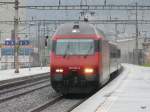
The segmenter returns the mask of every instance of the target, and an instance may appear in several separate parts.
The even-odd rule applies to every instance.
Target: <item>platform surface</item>
[[[144,67],[128,64],[123,64],[124,68],[124,71],[114,80],[105,87],[99,91],[98,92],[83,103],[72,111],[73,112],[150,112],[150,68],[146,67]]]
[[[20,67],[19,73],[14,73],[15,70],[14,69],[4,70],[0,70],[0,81],[2,81],[12,79],[19,78],[23,77],[36,75],[50,72],[50,67],[31,67],[33,68],[28,69],[30,68],[23,68],[21,69]]]

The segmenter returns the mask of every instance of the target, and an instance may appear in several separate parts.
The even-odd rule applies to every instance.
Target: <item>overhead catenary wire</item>
[[[79,22],[77,21],[83,22],[83,20],[75,19],[71,19],[57,20],[42,19],[39,19],[35,20],[22,20],[18,21],[20,25],[24,25],[32,23],[32,25],[35,25],[39,22],[42,24],[46,22],[48,24],[62,24],[66,22]],[[136,22],[136,20],[130,19],[131,20],[124,19],[126,20],[121,19],[117,19],[117,20],[110,18],[112,19],[107,20],[103,19],[99,20],[100,19],[90,20],[89,19],[89,23],[98,24],[116,24],[114,23],[121,24],[135,24]],[[137,19],[138,24],[150,24],[150,20],[143,20],[139,19],[138,21]],[[12,24],[15,22],[13,21],[0,21],[1,24]]]
[[[87,4],[87,3],[86,1],[84,5],[83,2],[80,2],[80,5],[59,5],[61,4],[55,5],[33,5],[31,6],[27,5],[29,6],[24,5],[20,5],[19,8],[33,9],[36,10],[71,10],[69,11],[74,10],[119,10],[117,11],[121,10],[150,10],[150,6],[148,5],[139,5],[138,4],[137,9],[136,9],[136,5],[106,5],[108,4],[104,5],[106,4],[102,5],[91,5]]]

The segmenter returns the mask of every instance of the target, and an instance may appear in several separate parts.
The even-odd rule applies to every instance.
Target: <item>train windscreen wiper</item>
[[[86,54],[84,55],[85,59],[89,54],[91,50],[92,50],[94,46],[92,45],[91,45],[88,50]]]
[[[69,41],[67,44],[67,48],[65,50],[63,57],[65,58],[68,54],[68,53],[70,46]]]

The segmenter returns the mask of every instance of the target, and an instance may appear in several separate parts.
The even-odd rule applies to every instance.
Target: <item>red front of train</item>
[[[101,50],[100,46],[101,41],[104,37],[95,33],[95,29],[93,27],[86,23],[80,23],[78,24],[70,23],[68,24],[62,25],[56,32],[53,37],[52,40],[52,49],[50,55],[50,59],[51,63],[50,68],[51,66],[51,73],[50,71],[51,81],[52,87],[58,92],[63,94],[72,93],[89,93],[93,91],[98,87],[100,79],[102,64],[100,61],[102,56],[101,55]]]

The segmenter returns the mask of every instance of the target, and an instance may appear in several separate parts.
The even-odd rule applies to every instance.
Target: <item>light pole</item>
[[[2,33],[0,29],[0,45],[1,43],[1,33]]]
[[[18,12],[19,6],[18,8],[19,2],[18,0],[15,0],[15,12],[14,25],[14,31],[15,39],[14,37],[15,41],[15,47],[14,45],[15,49],[14,47],[15,52],[14,56],[16,57],[14,58],[15,60],[14,59],[15,65],[15,73],[19,73],[19,43],[18,30],[18,26],[19,20],[18,22],[19,18]]]
[[[114,40],[116,44],[117,42],[119,30],[118,32],[118,25],[119,24],[115,23],[115,40]],[[117,21],[119,19],[117,18],[113,18]]]
[[[136,2],[136,49],[138,49],[138,17],[137,6],[138,4]]]

